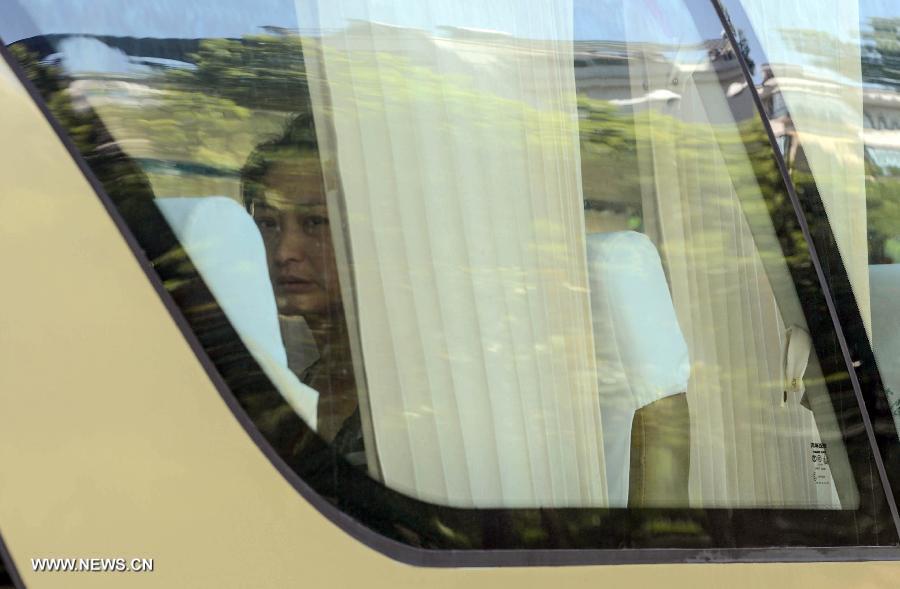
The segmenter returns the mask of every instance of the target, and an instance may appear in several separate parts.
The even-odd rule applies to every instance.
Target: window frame
[[[830,324],[842,351],[821,356],[825,359],[842,358],[850,379],[843,395],[860,403],[861,422],[839,421],[858,484],[868,476],[869,458],[875,461],[886,495],[861,489],[859,510],[752,509],[635,509],[617,508],[527,509],[460,509],[424,503],[387,488],[337,456],[334,464],[342,493],[349,493],[351,501],[342,508],[331,503],[278,454],[270,440],[258,428],[236,390],[232,388],[159,275],[138,238],[56,117],[0,38],[0,53],[32,98],[94,190],[227,406],[260,450],[301,496],[340,528],[364,544],[396,560],[417,566],[468,567],[715,562],[779,562],[900,560],[895,498],[880,454],[885,448],[897,446],[896,432],[875,434],[870,416],[879,416],[879,379],[867,338],[862,348],[858,332],[862,324],[843,266],[823,268],[817,257],[804,279],[814,276],[820,292],[812,298],[823,298],[832,314],[823,323]],[[389,535],[383,526],[392,522],[367,508],[379,502],[396,503],[415,512],[417,519],[463,521],[496,534],[490,548],[420,547],[403,542],[395,530]],[[811,236],[806,215],[825,213],[819,198],[800,203],[743,58],[739,56],[744,75],[754,95],[758,115],[768,131],[769,152],[778,165],[793,217],[804,231],[810,251],[836,252],[836,242],[828,229]],[[593,528],[588,548],[563,537],[549,538],[545,544],[531,548],[504,545],[503,528],[517,519],[540,521],[543,526],[561,526],[585,516],[600,518],[602,524]],[[663,521],[695,523],[710,532],[708,543],[690,547],[667,547],[654,536],[640,536],[641,524]],[[892,512],[891,524],[878,530],[889,537],[891,544],[874,546],[849,543],[859,516],[884,520],[885,508]],[[736,40],[717,0],[686,0],[699,27],[698,11],[715,10],[732,43]],[[251,360],[255,363],[220,309],[215,305],[230,333]],[[805,541],[791,546],[776,543],[792,533]],[[852,358],[862,359],[858,378],[852,368]],[[804,308],[810,303],[794,279]],[[214,303],[211,293],[197,276],[206,297]],[[153,206],[144,213],[163,218]],[[865,427],[866,437],[856,434],[859,424]],[[280,396],[271,382],[267,394]],[[829,284],[844,285],[832,295]],[[841,535],[832,534],[829,524],[836,525]],[[849,325],[849,335],[845,338],[842,325]],[[865,460],[852,460],[856,454]],[[174,234],[162,238],[174,240]]]
[[[21,577],[9,550],[1,534],[0,535],[0,584],[10,584],[15,587],[20,588],[25,586],[22,581]]]

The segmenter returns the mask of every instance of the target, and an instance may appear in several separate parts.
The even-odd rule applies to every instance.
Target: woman
[[[354,463],[364,461],[356,385],[326,199],[326,184],[311,115],[300,115],[292,120],[278,139],[257,146],[242,171],[242,194],[245,204],[259,227],[266,249],[269,272],[282,322],[282,332],[289,358],[305,357],[290,364],[301,380],[319,392],[317,432],[323,438]],[[313,358],[307,353],[309,347],[295,332],[305,321],[315,345]]]

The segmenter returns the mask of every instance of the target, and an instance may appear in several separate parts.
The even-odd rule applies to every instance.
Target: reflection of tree
[[[852,55],[860,50],[861,55],[862,81],[900,90],[900,18],[874,17],[869,20],[869,26],[861,31],[861,46],[852,41],[843,41],[828,31],[809,29],[785,29],[780,32],[791,50],[811,58],[814,65],[836,72],[841,72],[844,68],[840,60],[846,55]]]
[[[762,257],[784,258],[790,266],[807,267],[810,263],[804,238],[796,223],[776,162],[771,156],[767,133],[759,120],[749,119],[735,129],[727,125],[720,127],[687,122],[654,110],[637,117],[621,112],[607,102],[580,97],[579,108],[591,114],[581,120],[581,151],[585,199],[614,202],[623,200],[622,195],[631,195],[630,201],[641,205],[641,182],[652,184],[660,179],[642,177],[638,159],[640,154],[650,159],[654,150],[652,144],[673,146],[677,170],[691,171],[691,190],[706,195],[719,206],[733,207],[735,216],[757,215],[770,219],[779,234],[783,251],[758,251]],[[711,229],[693,234],[690,243],[673,243],[670,236],[667,246],[687,251],[697,248],[720,253],[707,258],[725,265],[734,264],[737,260],[729,246],[732,236],[712,223]],[[737,199],[722,191],[723,171],[729,179]],[[712,154],[717,150],[724,159],[725,170]],[[666,190],[665,186],[658,185],[650,190]]]
[[[863,40],[862,69],[864,82],[875,83],[897,89],[900,88],[900,18],[875,17],[870,20],[871,29],[863,33]]]
[[[729,13],[726,10],[724,14],[726,20],[726,24],[729,29],[735,32],[735,36],[738,46],[737,48],[744,60],[752,76],[755,72],[755,62],[752,58],[749,42],[743,30],[735,28]],[[727,35],[723,32],[722,36],[724,39]]]
[[[40,63],[36,55],[22,45],[14,44],[9,46],[9,50],[36,89],[45,97],[52,95],[60,91],[64,86],[60,78],[62,73],[59,67]]]
[[[11,46],[10,50],[34,85],[44,98],[50,110],[97,176],[105,180],[104,187],[111,198],[118,204],[131,206],[127,203],[153,198],[144,173],[119,148],[116,142],[92,111],[75,107],[67,87],[68,81],[58,68],[39,63],[34,55],[21,47]]]
[[[743,30],[739,29],[736,32],[736,37],[738,44],[738,49],[744,60],[751,75],[755,74],[755,62],[752,58],[749,42]]]
[[[633,116],[605,101],[579,96],[578,107],[582,115],[579,121],[579,130],[581,142],[582,178],[585,201],[597,201],[601,203],[632,202],[639,207],[641,194],[640,179],[637,157],[637,146]]]
[[[179,90],[201,92],[210,96],[231,101],[241,107],[260,110],[294,112],[308,109],[308,90],[301,41],[296,35],[278,35],[250,36],[239,40],[227,39],[211,39],[203,40],[197,53],[189,55],[196,68],[170,70],[166,80]]]
[[[900,177],[884,177],[866,176],[866,194],[868,217],[868,226],[870,258],[870,263],[893,263],[900,262]]]
[[[264,35],[239,40],[213,39],[201,41],[197,52],[188,55],[195,63],[193,68],[172,68],[134,80],[127,79],[135,99],[109,99],[106,85],[111,82],[101,76],[80,88],[88,100],[97,97],[95,108],[121,147],[143,162],[157,192],[163,194],[237,194],[238,171],[249,153],[262,139],[278,134],[288,114],[308,108],[306,81],[299,38],[287,35]]]

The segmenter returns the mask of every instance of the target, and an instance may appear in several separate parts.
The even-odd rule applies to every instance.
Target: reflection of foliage
[[[259,141],[261,131],[276,132],[284,118],[274,113],[256,112],[225,99],[201,92],[171,89],[164,92],[158,101],[146,101],[139,105],[123,104],[98,105],[97,110],[122,146],[135,156],[206,165],[219,170],[225,174],[235,175],[255,143]]]
[[[900,88],[900,18],[893,18],[875,17],[870,20],[871,30],[866,31],[863,35],[865,42],[863,46],[862,65],[864,81],[883,85],[895,88]]]
[[[58,67],[43,64],[39,63],[36,56],[22,45],[13,44],[8,48],[31,82],[42,95],[46,97],[60,91],[64,86],[60,78],[61,72]]]
[[[833,35],[826,31],[811,29],[784,29],[781,33],[791,50],[811,58],[814,65],[832,71],[838,72],[842,71],[840,60],[842,55],[851,54],[859,49],[855,46],[841,41]]]
[[[743,30],[739,29],[736,32],[736,37],[738,44],[738,49],[744,60],[751,75],[755,74],[755,62],[752,58],[749,43]]]
[[[679,231],[670,231],[663,245],[666,250],[680,252],[690,258],[701,254],[706,274],[715,275],[739,263],[752,268],[759,254],[764,264],[785,262],[802,273],[811,268],[809,252],[790,203],[764,127],[758,119],[745,120],[736,128],[732,125],[713,125],[684,121],[653,109],[632,113],[624,112],[608,102],[579,97],[582,167],[585,198],[608,202],[641,202],[641,182],[650,182],[649,191],[658,198],[689,198],[697,207],[696,195],[701,195],[710,208],[692,209],[692,214],[709,216],[710,222],[693,228],[687,240],[678,241]],[[736,219],[742,216],[758,231],[769,233],[773,225],[779,237],[781,250],[761,247],[756,251],[737,252],[733,246],[733,226],[726,222],[716,222],[721,216]],[[658,157],[663,169],[654,171],[647,169]],[[799,287],[818,290],[818,285],[811,282]],[[669,178],[671,190],[665,184],[668,173],[676,174]],[[668,165],[673,166],[669,172],[664,169]]]
[[[260,110],[295,112],[308,109],[308,91],[305,68],[300,38],[292,35],[248,36],[240,40],[226,39],[209,39],[201,41],[199,52],[189,56],[197,68],[170,70],[167,80],[179,90],[201,92],[209,96],[228,100],[242,107]]]
[[[633,117],[605,101],[579,96],[578,101],[579,110],[582,114],[579,124],[581,143],[582,178],[585,201],[616,202],[625,201],[639,204],[641,195],[636,140]]]
[[[743,58],[752,76],[755,72],[755,62],[752,58],[749,43],[745,33],[742,29],[735,29],[733,22],[730,15],[727,10],[724,12],[727,28],[735,32],[735,36],[738,46],[738,50]],[[723,32],[723,38],[727,37]]]
[[[149,163],[145,168],[158,195],[217,194],[237,195],[238,172],[248,154],[258,142],[279,132],[290,113],[308,108],[307,89],[299,38],[285,35],[265,35],[240,40],[214,39],[201,41],[199,50],[190,56],[196,63],[192,69],[168,69],[161,75],[153,75],[131,84],[125,100],[108,100],[108,85],[116,82],[100,79],[80,88],[122,148],[132,156]]]
[[[198,52],[189,56],[196,63],[194,68],[174,68],[136,80],[127,78],[123,81],[99,77],[70,87],[58,68],[41,64],[22,47],[10,47],[30,78],[49,102],[76,142],[82,141],[77,129],[85,131],[91,126],[79,124],[78,104],[91,104],[120,148],[131,156],[151,163],[144,168],[157,194],[237,194],[238,172],[248,154],[259,141],[278,134],[289,114],[307,109],[309,103],[300,40],[296,36],[272,34],[236,40],[222,39],[202,40]],[[129,84],[122,100],[111,100],[108,95],[121,92],[123,82]]]
[[[44,98],[50,110],[98,177],[106,179],[104,187],[113,201],[124,206],[133,201],[152,198],[152,193],[141,170],[124,154],[93,112],[89,110],[75,108],[70,94],[66,88],[68,82],[57,68],[39,63],[34,55],[23,48],[12,46],[11,50],[25,72]]]
[[[862,43],[860,47],[852,41],[846,43],[827,31],[808,29],[784,29],[781,33],[792,50],[811,58],[815,65],[836,72],[841,72],[845,68],[840,61],[843,57],[861,51],[862,79],[864,83],[871,83],[893,88],[900,88],[900,18],[873,17],[869,22],[870,27],[862,31]]]
[[[900,177],[884,177],[866,176],[866,193],[868,217],[868,228],[870,239],[870,262],[875,263],[889,263],[900,262],[900,251],[897,251],[897,241],[900,236]]]
[[[156,157],[207,165],[235,177],[247,155],[260,140],[278,134],[288,114],[308,110],[309,100],[300,37],[288,35],[260,35],[239,39],[209,39],[201,41],[198,52],[190,55],[194,69],[169,69],[159,85],[164,91],[159,102],[142,105],[142,114],[136,117],[123,105],[116,111],[102,113],[107,121],[123,121],[120,140],[124,142],[129,138],[142,141],[152,149]]]

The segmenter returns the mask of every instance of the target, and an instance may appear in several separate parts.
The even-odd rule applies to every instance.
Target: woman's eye
[[[277,230],[278,224],[276,220],[269,218],[257,218],[256,221],[257,226],[262,230],[267,231],[272,231]]]
[[[317,229],[328,224],[329,221],[327,217],[320,215],[315,215],[304,218],[304,226],[308,229]]]

